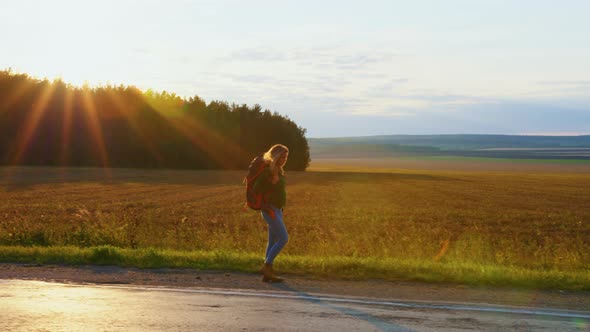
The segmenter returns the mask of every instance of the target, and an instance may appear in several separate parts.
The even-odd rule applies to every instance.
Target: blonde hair
[[[274,172],[277,166],[276,163],[283,153],[288,153],[289,149],[285,146],[281,144],[274,144],[263,156],[264,160],[268,163],[271,171]],[[284,170],[282,166],[278,166],[280,167],[279,172],[282,175],[284,175]]]

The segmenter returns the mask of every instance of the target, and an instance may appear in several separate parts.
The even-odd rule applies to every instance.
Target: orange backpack
[[[252,209],[257,210],[265,209],[265,210],[269,209],[268,200],[269,192],[263,193],[258,193],[254,191],[253,187],[256,180],[263,170],[268,166],[265,162],[262,156],[256,156],[251,162],[248,169],[248,173],[245,179],[246,184],[246,205]]]

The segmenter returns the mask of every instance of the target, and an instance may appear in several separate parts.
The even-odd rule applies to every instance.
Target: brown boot
[[[263,275],[262,281],[265,282],[282,282],[285,280],[284,279],[275,275],[271,264],[265,263],[262,268],[261,272]]]
[[[264,278],[271,278],[273,273],[272,269],[272,265],[267,263],[264,263],[260,271]]]

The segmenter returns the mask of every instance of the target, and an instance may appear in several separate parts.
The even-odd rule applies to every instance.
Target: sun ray
[[[108,168],[109,164],[108,156],[105,145],[101,127],[100,120],[97,113],[96,106],[91,93],[89,89],[83,87],[82,92],[82,98],[83,108],[88,126],[91,135],[100,159],[101,163],[104,168]]]
[[[0,111],[5,110],[3,111],[8,111],[10,107],[17,103],[25,94],[28,91],[34,86],[31,82],[27,80],[23,80],[13,89],[11,94],[4,100],[0,108]]]
[[[188,139],[195,146],[199,148],[220,165],[225,168],[234,168],[238,167],[237,161],[243,152],[239,146],[224,137],[218,133],[204,126],[194,119],[182,119],[181,121],[175,120],[171,121],[175,128]]]
[[[12,162],[13,165],[17,165],[21,160],[34,134],[50,100],[55,86],[52,84],[47,84],[42,90],[38,99],[33,105],[31,110],[28,114],[16,143],[16,150]]]
[[[184,116],[182,117],[173,116],[180,114],[179,110],[161,109],[159,105],[154,104],[151,100],[144,95],[144,101],[156,111],[162,115],[167,121],[195,147],[203,151],[215,162],[224,168],[234,169],[243,166],[239,164],[240,158],[244,153],[240,146],[234,143],[222,135],[208,128],[193,118]]]
[[[69,160],[69,149],[71,130],[72,122],[73,100],[73,92],[69,89],[65,89],[64,102],[62,132],[62,139],[60,153],[60,164],[63,166],[67,165]]]
[[[158,162],[163,163],[163,157],[158,151],[152,140],[152,138],[147,135],[132,117],[130,112],[134,110],[130,109],[134,106],[126,106],[124,102],[121,99],[120,95],[115,92],[107,91],[107,94],[112,102],[115,104],[117,110],[127,121],[127,122],[131,127],[140,137],[140,138],[146,145],[150,154],[155,157]]]

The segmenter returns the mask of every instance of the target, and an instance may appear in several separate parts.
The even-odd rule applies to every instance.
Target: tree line
[[[292,170],[306,170],[310,161],[308,142],[305,137],[306,130],[287,117],[265,109],[258,105],[253,106],[232,104],[222,101],[206,102],[198,96],[183,98],[173,93],[141,90],[133,86],[109,85],[98,87],[78,87],[67,84],[59,79],[50,81],[37,79],[25,74],[5,70],[0,72],[0,163],[7,165],[32,165],[155,168],[208,169],[245,169],[253,157],[265,151],[274,144],[280,143],[290,147],[289,161],[285,168]]]

